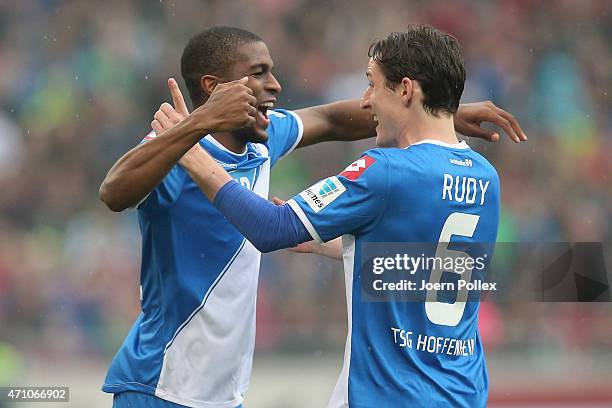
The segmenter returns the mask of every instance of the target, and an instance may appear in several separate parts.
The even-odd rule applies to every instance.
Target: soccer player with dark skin
[[[273,62],[265,42],[255,42],[242,45],[236,52],[237,59],[225,69],[222,75],[203,74],[199,80],[200,94],[190,92],[195,109],[190,116],[176,81],[172,78],[168,82],[174,106],[167,103],[162,104],[151,124],[152,128],[163,135],[132,149],[117,161],[108,173],[100,188],[100,197],[112,211],[121,211],[138,203],[160,182],[185,153],[205,135],[210,133],[220,143],[233,152],[243,152],[247,142],[264,142],[267,138],[266,130],[268,122],[264,115],[269,102],[275,103],[276,97],[281,92],[281,86],[273,74]],[[353,141],[375,136],[375,123],[370,113],[360,108],[360,101],[356,99],[296,110],[304,125],[303,136],[297,148],[327,141]],[[515,143],[527,139],[515,118],[489,101],[461,105],[455,117],[455,128],[459,133],[492,141],[499,140],[499,133],[479,127],[482,122],[490,122],[500,127]],[[244,109],[245,104],[252,105],[248,110]],[[180,126],[172,126],[180,122]]]

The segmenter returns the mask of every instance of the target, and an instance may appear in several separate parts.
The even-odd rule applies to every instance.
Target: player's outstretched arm
[[[286,248],[290,251],[297,253],[310,253],[319,255],[338,260],[343,260],[343,255],[341,237],[339,237],[327,242],[320,243],[313,240],[302,243],[294,247]],[[277,205],[281,205],[285,204],[285,201],[278,198],[279,197],[273,197],[273,203]]]
[[[327,141],[351,141],[374,137],[376,124],[370,111],[360,108],[360,100],[347,100],[324,105],[301,109],[296,111],[302,120],[304,127],[303,136],[297,148]],[[499,127],[515,142],[523,141],[527,139],[518,122],[511,114],[498,107],[490,101],[486,101],[459,105],[458,111],[455,115],[455,130],[465,136],[481,138],[491,141],[496,141],[500,138],[498,133],[481,127],[482,122],[488,122]]]
[[[203,135],[213,132],[237,129],[252,124],[256,113],[255,104],[256,100],[251,91],[245,84],[248,78],[218,85],[209,97],[208,101],[189,115],[184,100],[175,81],[171,78],[168,82],[175,107],[168,104],[163,104],[151,124],[154,130],[161,132],[157,137],[132,149],[117,161],[109,171],[100,188],[99,193],[101,199],[112,211],[121,211],[137,204],[159,184],[181,157],[199,141]]]

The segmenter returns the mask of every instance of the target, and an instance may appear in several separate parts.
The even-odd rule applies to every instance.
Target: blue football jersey
[[[176,164],[163,180],[137,207],[142,238],[141,291],[141,312],[112,363],[102,388],[104,392],[117,393],[129,390],[153,394],[165,400],[192,407],[234,408],[242,403],[242,394],[247,388],[250,377],[255,339],[255,313],[257,284],[261,254],[217,211],[182,167]],[[264,143],[248,143],[245,153],[237,154],[229,151],[209,135],[199,142],[236,180],[262,197],[268,197],[270,169],[280,158],[293,150],[301,139],[303,128],[301,120],[295,113],[283,110],[269,111],[268,141]]]
[[[453,145],[426,140],[405,148],[381,148],[368,151],[339,175],[323,180],[288,201],[315,240],[326,241],[342,236],[348,315],[348,332],[342,372],[330,400],[329,407],[377,408],[382,407],[485,407],[488,390],[486,364],[477,325],[479,301],[453,301],[436,297],[415,301],[392,300],[375,302],[365,299],[362,286],[366,271],[362,269],[365,248],[374,243],[427,243],[435,248],[438,243],[445,243],[450,251],[452,243],[461,243],[466,253],[481,246],[476,243],[494,243],[497,235],[500,202],[498,174],[489,162],[463,142]],[[438,282],[453,272],[444,271],[437,277],[424,267],[420,272],[426,281],[433,279]]]

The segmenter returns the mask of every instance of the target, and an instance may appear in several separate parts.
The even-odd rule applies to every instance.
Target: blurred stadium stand
[[[499,237],[501,241],[603,241],[609,269],[612,249],[612,103],[612,2],[605,0],[402,1],[398,0],[320,1],[291,0],[84,2],[2,0],[0,12],[0,385],[71,385],[72,406],[109,406],[110,399],[99,391],[107,366],[138,312],[139,233],[135,213],[113,214],[97,199],[97,188],[112,163],[148,132],[152,114],[163,101],[170,100],[166,85],[168,76],[180,77],[179,59],[189,36],[210,25],[227,24],[251,29],[268,43],[282,87],[281,107],[296,108],[360,95],[365,88],[366,49],[373,40],[410,23],[430,23],[455,35],[462,43],[469,73],[464,102],[489,99],[518,116],[530,139],[527,144],[469,142],[496,164],[502,183],[503,211]],[[612,406],[612,308],[610,304],[534,304],[483,305],[480,322],[491,376],[491,407],[565,406],[580,407]],[[323,407],[339,372],[346,327],[345,296],[340,263],[283,252],[263,257],[258,305],[258,340],[253,382],[247,396],[248,407]],[[373,142],[344,145],[332,143],[303,150],[282,161],[273,173],[272,195],[287,198],[316,179],[336,173]]]

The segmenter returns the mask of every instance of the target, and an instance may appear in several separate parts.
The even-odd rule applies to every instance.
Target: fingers
[[[510,126],[518,137],[520,141],[526,141],[528,140],[526,135],[521,128],[518,122],[514,116],[508,112],[498,107],[494,104],[491,104],[491,107],[495,112],[497,114],[503,118],[508,122]]]
[[[168,80],[168,84],[173,101],[174,107],[176,111],[184,115],[188,115],[189,113],[184,99],[177,82],[173,77]]]
[[[255,125],[256,124],[256,120],[254,115],[248,115],[248,117],[246,119],[244,125],[243,123],[243,127],[250,127]]]
[[[248,76],[246,76],[239,79],[225,83],[230,86],[233,85],[241,85],[246,86],[246,85],[248,82]]]
[[[489,111],[487,115],[486,121],[490,122],[496,125],[502,129],[515,143],[519,143],[521,140],[512,127],[509,121],[503,116],[498,113],[495,109],[494,104]]]
[[[183,115],[178,113],[173,106],[168,103],[163,103],[160,107],[158,111],[154,115],[154,119],[151,123],[152,128],[158,133],[173,127],[185,117]]]
[[[158,134],[162,132],[163,132],[164,129],[160,123],[157,119],[155,119],[151,122],[151,126],[154,131]]]
[[[247,79],[249,78],[245,77],[240,80],[236,81],[240,84],[239,85],[246,93],[244,97],[248,105],[246,106],[248,117],[247,121],[246,126],[254,125],[256,120],[255,119],[256,114],[257,116],[258,111],[256,107],[257,103],[257,99],[253,95],[252,90],[245,85]]]
[[[249,116],[255,117],[255,116],[257,113],[257,109],[254,105],[254,103],[249,103],[249,105],[248,112]]]
[[[253,126],[256,122],[257,110],[257,100],[253,93],[252,89],[247,86],[248,76],[237,80],[218,84],[213,91],[209,99],[205,105],[216,114],[212,115],[220,118],[220,122],[217,131],[247,127]]]
[[[282,205],[286,203],[287,202],[283,200],[275,196],[274,198],[273,196],[273,203],[276,205]]]
[[[466,133],[470,135],[470,137],[476,137],[484,139],[491,142],[497,142],[499,139],[499,135],[497,132],[487,129],[483,128],[476,124],[472,123],[466,123],[465,126],[464,134]]]
[[[164,130],[172,127],[174,126],[174,124],[166,114],[160,109],[154,115],[154,119],[155,119],[160,123]]]
[[[246,85],[248,82],[248,76],[243,77],[243,78],[231,81],[220,83],[214,89],[221,88],[219,89],[228,88],[235,86],[241,85],[246,87]],[[251,89],[247,87],[249,90]]]
[[[168,103],[164,103],[160,106],[160,110],[173,122],[173,124],[179,123],[184,117],[183,115],[176,111],[174,107]]]

